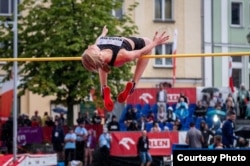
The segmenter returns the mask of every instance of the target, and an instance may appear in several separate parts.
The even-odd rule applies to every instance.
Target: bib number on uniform
[[[117,46],[121,46],[123,42],[123,39],[119,37],[102,37],[98,40],[97,45],[107,45],[108,44]]]

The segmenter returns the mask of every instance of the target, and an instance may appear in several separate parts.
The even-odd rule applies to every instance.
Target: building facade
[[[223,0],[219,1],[211,0],[203,0],[204,26],[204,52],[207,53],[215,52],[224,53],[231,52],[229,53],[238,52],[249,52],[250,49],[249,42],[247,39],[250,29],[250,0]],[[225,56],[223,57],[211,57],[205,58],[204,67],[204,72],[205,78],[204,85],[206,86],[227,87],[229,84],[229,64],[230,56]],[[246,54],[241,56],[232,56],[232,75],[234,82],[235,87],[239,87],[241,83],[245,84],[246,88],[249,88],[249,58]]]
[[[153,50],[152,55],[164,54],[172,54],[174,50],[173,51],[174,32],[177,31],[177,46],[176,53],[186,53],[190,54],[195,53],[200,53],[202,48],[201,35],[201,4],[199,0],[185,1],[163,0],[140,0],[138,6],[135,11],[134,20],[139,29],[139,36],[146,36],[152,38],[155,32],[157,31],[161,32],[166,31],[170,38],[169,42],[165,45],[160,46]],[[159,59],[151,59],[147,67],[139,84],[139,87],[155,87],[161,82],[168,82],[172,84],[173,80],[173,67],[175,66],[175,74],[176,78],[174,87],[187,87],[202,86],[202,65],[201,67],[202,58],[176,58],[176,65],[174,65],[174,60],[171,58],[161,58]]]

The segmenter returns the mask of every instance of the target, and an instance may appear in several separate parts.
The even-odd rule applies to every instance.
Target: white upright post
[[[13,158],[15,162],[17,159],[17,91],[18,67],[17,61],[16,60],[13,64],[14,73],[14,93],[13,102],[14,100],[13,109]],[[14,18],[13,23],[13,31],[14,35],[13,44],[13,57],[16,58],[17,58],[18,50],[18,8],[18,0],[14,0],[14,9],[13,14]]]

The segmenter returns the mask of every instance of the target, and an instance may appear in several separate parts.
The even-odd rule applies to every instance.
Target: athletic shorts
[[[148,162],[152,162],[152,158],[149,152],[140,152],[140,155],[139,153],[141,163],[144,164]]]
[[[128,37],[128,39],[132,40],[134,42],[135,46],[134,50],[138,50],[143,48],[143,46],[144,48],[146,44],[145,43],[144,39],[135,37]]]

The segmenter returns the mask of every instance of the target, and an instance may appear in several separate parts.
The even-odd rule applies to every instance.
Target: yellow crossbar
[[[175,54],[157,55],[147,55],[140,57],[143,58],[175,58],[173,57],[180,58],[187,58],[206,57],[211,57],[230,56],[243,56],[250,55],[250,52],[235,52],[231,53],[207,53],[189,54]],[[0,62],[12,62],[16,61],[17,62],[25,62],[34,61],[38,62],[49,61],[80,61],[81,59],[81,57],[35,57],[33,58],[0,58]]]

